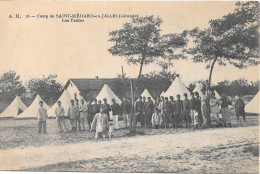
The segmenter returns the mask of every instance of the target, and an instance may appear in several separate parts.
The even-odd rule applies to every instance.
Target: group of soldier
[[[176,100],[173,96],[167,97],[158,97],[153,103],[151,97],[139,97],[132,108],[131,100],[125,97],[124,97],[120,106],[114,98],[111,105],[109,105],[105,97],[103,101],[95,99],[93,103],[87,102],[83,99],[80,100],[76,99],[70,101],[70,105],[67,112],[67,117],[70,121],[71,131],[78,131],[85,130],[87,125],[88,129],[92,130],[93,125],[91,125],[95,116],[99,113],[106,115],[108,122],[113,119],[113,126],[115,129],[119,129],[118,120],[120,116],[123,116],[124,124],[125,128],[129,126],[130,114],[132,113],[134,123],[140,123],[142,127],[153,128],[167,128],[171,127],[176,128],[181,128],[184,126],[187,128],[193,127],[195,129],[202,127],[213,120],[220,126],[227,126],[231,127],[231,124],[228,106],[232,104],[231,103],[224,93],[220,99],[216,99],[214,92],[206,93],[206,90],[202,90],[202,96],[200,96],[198,92],[190,93],[190,99],[188,99],[188,94],[180,95],[176,95]],[[60,132],[66,131],[65,120],[65,112],[61,102],[58,101],[55,111],[58,127]],[[235,107],[238,121],[240,115],[245,119],[244,103],[242,99],[237,97]],[[42,126],[44,128],[44,132],[46,132],[46,121],[41,117],[47,117],[47,114],[41,114],[43,108],[40,103],[39,114],[38,118],[41,122],[41,126],[39,123],[39,134]]]

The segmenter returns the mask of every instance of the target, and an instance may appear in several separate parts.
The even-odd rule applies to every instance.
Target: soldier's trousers
[[[80,118],[80,125],[81,129],[79,130],[85,130],[85,120],[87,119],[83,118]]]
[[[76,119],[76,130],[81,130],[81,123],[79,115]]]
[[[73,131],[77,130],[76,127],[77,129],[76,125],[77,126],[76,118],[74,119],[70,119],[70,123]]]
[[[42,128],[43,130],[44,135],[46,132],[46,121],[38,121],[38,133],[41,133]]]
[[[230,123],[231,123],[229,112],[229,109],[227,108],[222,108],[221,110],[224,122],[229,124]]]
[[[66,129],[64,117],[56,117],[58,128],[60,132],[65,131],[66,131]]]

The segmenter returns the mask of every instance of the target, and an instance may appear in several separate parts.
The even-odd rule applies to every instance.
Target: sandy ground
[[[47,135],[38,135],[37,121],[35,119],[23,120],[5,119],[7,120],[0,120],[0,149],[22,148],[20,149],[31,147],[36,147],[58,145],[72,144],[81,142],[81,143],[89,141],[93,141],[94,137],[94,132],[84,131],[80,132],[76,132],[58,133],[57,127],[55,119],[51,119],[47,120]],[[137,131],[142,132],[145,136],[148,135],[173,134],[178,133],[193,132],[193,129],[180,128],[176,130],[171,128],[169,129],[161,129],[157,130],[153,129],[148,129],[140,128],[140,124],[138,123]],[[232,113],[231,119],[233,127],[238,127],[259,126],[259,116],[248,116],[246,123],[237,123],[234,113]],[[122,138],[127,136],[125,135],[129,132],[128,129],[123,129],[124,125],[121,120],[119,123],[120,130],[115,132],[115,138]],[[66,124],[69,130],[69,122],[70,121],[66,120]],[[201,131],[206,131],[204,130],[198,130]]]
[[[24,169],[42,171],[77,171],[122,172],[189,172],[224,173],[257,173],[259,160],[257,156],[253,156],[251,152],[246,152],[245,147],[252,145],[259,145],[258,132],[258,126],[253,127],[231,128],[215,129],[204,131],[200,131],[185,133],[133,137],[129,138],[113,139],[109,141],[104,141],[100,140],[94,142],[90,141],[83,143],[70,144],[61,146],[50,146],[34,147],[23,149],[18,149],[0,150],[1,158],[0,170],[20,170]]]
[[[73,171],[96,172],[165,172],[188,173],[258,173],[259,155],[258,146],[259,148],[258,116],[252,116],[248,117],[247,122],[242,124],[236,124],[234,114],[232,120],[234,128],[218,128],[194,131],[190,129],[162,129],[158,130],[137,128],[146,135],[131,137],[126,137],[127,129],[121,129],[116,132],[116,138],[111,140],[107,139],[93,140],[94,132],[82,132],[58,134],[55,122],[55,120],[48,120],[48,134],[44,135],[38,135],[36,120],[0,120],[0,170],[52,171]],[[252,148],[257,150],[256,157],[252,152]]]

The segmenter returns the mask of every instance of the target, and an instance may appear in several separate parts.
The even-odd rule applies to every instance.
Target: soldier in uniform
[[[141,122],[143,122],[143,124],[146,128],[147,126],[147,125],[146,122],[147,124],[146,119],[147,119],[146,116],[147,116],[146,113],[146,106],[147,102],[146,101],[146,97],[142,97],[143,107],[143,117],[141,118]]]
[[[61,105],[61,101],[58,101],[57,104],[58,105],[55,109],[55,113],[58,126],[59,131],[60,133],[66,131],[65,122],[64,117],[65,113],[64,109]]]
[[[203,120],[201,108],[201,99],[198,92],[195,92],[195,94],[197,105],[196,103],[197,108],[198,109],[196,109],[198,113],[198,117],[199,127],[201,127],[203,123]]]
[[[109,104],[107,103],[107,99],[105,98],[104,97],[103,102],[104,102],[102,106],[104,111],[103,112],[107,114],[108,118],[108,121],[110,121],[110,114],[111,108]]]
[[[137,116],[136,123],[139,122],[141,123],[141,127],[145,126],[144,125],[144,121],[143,123],[144,118],[142,117],[144,117],[143,112],[144,103],[142,101],[142,97],[140,96],[138,100],[135,104],[135,112]]]
[[[101,112],[100,111],[100,106],[101,105],[97,104],[97,98],[96,100],[95,98],[94,103],[92,106],[92,111],[94,113],[92,113],[94,117],[97,113]]]
[[[102,106],[100,109],[100,113],[97,113],[95,116],[91,125],[91,129],[90,131],[94,130],[96,131],[95,135],[95,139],[101,138],[101,137],[105,138],[109,128],[108,117],[106,113],[104,111],[105,108]]]
[[[112,109],[113,120],[113,124],[115,127],[115,129],[119,129],[118,122],[118,118],[120,114],[121,116],[121,108],[118,103],[117,104],[114,98],[112,100],[111,111]]]
[[[172,106],[170,102],[168,101],[168,97],[165,97],[164,108],[164,112],[165,118],[164,123],[168,129],[169,125],[170,119],[172,111]]]
[[[245,121],[245,108],[244,110],[245,106],[244,102],[242,98],[243,97],[241,97],[237,95],[235,98],[236,99],[235,104],[235,110],[237,118],[237,122],[239,122],[240,119],[239,118],[241,115],[243,118],[245,123],[246,119]]]
[[[77,131],[76,126],[77,122],[76,121],[78,113],[78,107],[74,105],[74,100],[71,100],[71,104],[68,109],[68,114],[67,114],[70,120],[71,125],[72,129],[72,131]]]
[[[85,122],[87,122],[88,118],[87,120],[88,114],[88,106],[84,103],[84,99],[81,99],[81,102],[79,106],[80,123],[81,126],[79,126],[83,129],[79,129],[85,131]]]
[[[38,133],[40,134],[43,127],[43,133],[46,134],[46,119],[48,118],[47,111],[43,106],[43,101],[40,101],[39,103],[38,114],[37,112],[38,127]]]
[[[189,102],[188,97],[186,93],[184,95],[185,100],[184,98],[183,103],[183,117],[185,121],[186,125],[186,128],[190,128],[191,119],[190,116],[190,111],[189,104],[190,100]]]
[[[183,104],[181,100],[180,99],[180,95],[177,95],[177,101],[175,103],[175,116],[177,121],[177,125],[178,127],[182,127],[183,117],[182,118],[183,110]]]
[[[125,126],[126,129],[128,125],[129,116],[131,115],[129,115],[131,111],[131,105],[129,101],[124,97],[123,98],[123,102],[121,103],[121,107],[124,120]]]
[[[151,122],[152,116],[154,109],[154,105],[152,99],[151,101],[151,97],[148,97],[148,100],[146,104],[145,105],[145,110],[146,118],[145,116],[146,120],[145,119],[146,123],[146,126],[150,128],[152,127]]]
[[[230,128],[231,127],[231,123],[230,118],[228,105],[231,105],[232,104],[230,100],[227,98],[226,94],[223,93],[221,99],[220,99],[222,102],[221,107],[221,111],[223,118],[224,125],[226,128],[227,124]]]
[[[198,129],[198,114],[196,109],[197,109],[196,103],[197,104],[195,97],[194,99],[194,94],[192,91],[191,95],[191,99],[189,104],[190,112],[192,123],[194,125],[194,129]]]
[[[79,100],[77,99],[75,99],[75,106],[77,107],[77,111],[76,124],[76,130],[80,131],[81,129],[80,119],[79,108]]]
[[[175,114],[175,102],[173,96],[170,96],[170,102],[172,110],[171,112],[170,119],[172,125],[172,129],[174,127],[175,123],[176,122],[174,112]]]
[[[93,111],[93,107],[91,103],[89,102],[88,101],[87,106],[88,110],[87,108],[88,112],[87,123],[90,129],[91,125],[91,124],[95,115],[94,115]]]
[[[209,112],[209,107],[208,109],[207,103],[209,99],[209,95],[207,94],[206,93],[206,89],[202,89],[201,91],[203,95],[201,97],[201,109],[204,122],[203,124],[206,125],[208,121],[209,123],[211,120]]]

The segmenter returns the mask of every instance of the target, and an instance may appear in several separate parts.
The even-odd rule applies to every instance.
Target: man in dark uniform
[[[75,105],[77,108],[77,112],[76,125],[76,130],[80,131],[81,130],[80,119],[79,106],[79,100],[77,99],[75,99]]]
[[[167,129],[169,127],[169,123],[171,119],[170,119],[172,111],[172,104],[168,101],[168,97],[165,97],[164,110],[165,110],[164,113],[165,113],[165,117],[164,124],[166,124]]]
[[[143,123],[144,118],[142,117],[144,117],[143,112],[144,103],[142,101],[142,97],[140,96],[138,100],[135,104],[135,112],[137,116],[136,121],[136,123],[139,122],[141,123],[141,127],[145,126],[144,125],[144,121]]]
[[[197,108],[196,109],[198,113],[198,117],[199,127],[201,127],[203,123],[203,120],[201,106],[201,99],[198,92],[195,92],[196,100],[196,104],[197,102],[196,106]]]
[[[88,125],[91,129],[91,124],[93,120],[94,116],[95,118],[96,112],[94,115],[93,110],[93,108],[91,102],[88,102],[87,106],[88,108]]]
[[[128,101],[126,97],[123,97],[123,100],[121,104],[121,108],[124,120],[125,126],[126,129],[128,125],[128,120],[130,119],[131,105],[129,101]]]
[[[191,119],[190,117],[190,113],[189,102],[187,94],[185,92],[184,97],[185,99],[183,101],[183,117],[185,121],[186,125],[186,128],[190,128]]]
[[[145,103],[145,107],[146,121],[145,119],[146,123],[146,127],[147,127],[151,128],[152,126],[151,122],[152,116],[154,109],[154,105],[152,99],[151,101],[151,97],[148,97],[148,100],[146,104]]]
[[[147,101],[146,103],[146,97],[142,97],[142,101],[144,105],[143,106],[143,118],[142,122],[143,122],[145,127],[147,127],[146,122],[146,105]]]
[[[111,111],[112,109],[113,120],[113,124],[115,128],[115,129],[119,129],[118,120],[119,115],[121,115],[121,108],[118,103],[117,104],[114,98],[112,100]]]
[[[173,96],[170,96],[170,102],[172,110],[171,112],[170,119],[172,125],[172,129],[174,127],[175,123],[175,114],[174,116],[175,110],[175,102]]]
[[[182,119],[183,108],[183,104],[181,100],[180,99],[180,95],[177,95],[177,100],[175,104],[175,116],[177,121],[177,125],[178,127],[182,127],[183,117]]]
[[[100,100],[98,100],[98,104],[100,108],[102,105],[102,101]]]
[[[90,105],[91,117],[91,123],[96,114],[100,112],[100,106],[101,105],[97,104],[97,99],[94,99],[94,104],[92,105]]]
[[[231,127],[231,123],[230,118],[228,105],[232,105],[231,101],[228,99],[225,93],[223,93],[220,100],[222,101],[221,108],[222,115],[225,128],[228,124],[229,127]]]
[[[107,114],[108,118],[109,122],[110,120],[110,114],[111,108],[109,104],[108,105],[107,100],[105,97],[103,100],[104,104],[101,106],[104,108],[103,112]]]
[[[236,99],[235,104],[235,110],[237,118],[237,122],[238,124],[240,120],[239,117],[242,116],[244,120],[244,122],[246,121],[245,116],[245,108],[244,110],[245,106],[244,101],[243,102],[242,96],[238,96],[238,95],[234,98]]]
[[[197,104],[195,97],[194,99],[194,94],[195,93],[191,92],[191,99],[189,104],[190,112],[192,123],[194,125],[194,129],[198,129],[198,114],[196,109],[197,109],[196,103]]]
[[[97,103],[97,98],[96,100],[95,98],[94,103],[92,106],[92,111],[94,116],[98,113],[100,112],[100,107]]]

